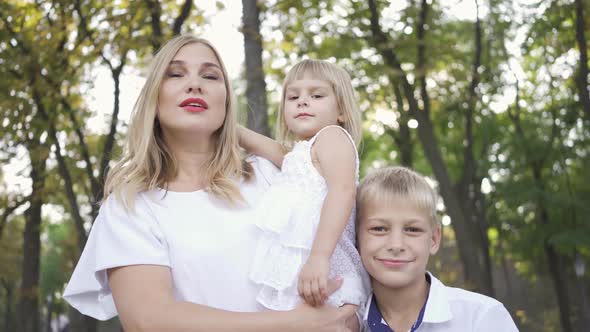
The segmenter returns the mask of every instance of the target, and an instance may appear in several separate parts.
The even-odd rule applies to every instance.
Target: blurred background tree
[[[215,13],[207,15],[198,1],[8,1],[0,3],[0,115],[2,120],[0,186],[0,329],[8,331],[50,331],[61,323],[69,325],[69,331],[117,331],[117,320],[100,324],[68,307],[60,298],[103,198],[102,186],[110,162],[118,157],[126,130],[122,97],[133,92],[122,82],[126,76],[142,74],[152,56],[167,39],[180,33],[200,34],[218,21],[217,15],[236,10],[243,13],[241,21],[231,22],[244,38],[242,73],[231,73],[237,93],[239,111],[248,127],[266,134],[273,132],[282,79],[291,65],[304,58],[321,58],[342,65],[352,76],[363,114],[362,174],[385,165],[402,164],[427,174],[440,193],[439,211],[443,223],[444,245],[429,267],[448,284],[464,287],[493,296],[504,302],[522,331],[590,331],[589,279],[585,264],[590,258],[590,215],[589,138],[590,108],[588,74],[589,2],[580,0],[455,0],[439,1],[325,0],[214,1]],[[88,95],[98,82],[98,67],[110,76],[113,103],[110,109],[96,109]],[[7,173],[16,167],[19,175],[28,179],[27,185],[14,188]],[[467,19],[456,16],[456,6],[468,4],[474,11]],[[102,130],[92,124],[98,113],[106,120]],[[237,55],[221,53],[226,63]]]

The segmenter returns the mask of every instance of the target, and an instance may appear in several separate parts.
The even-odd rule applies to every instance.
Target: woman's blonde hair
[[[163,138],[157,117],[157,107],[160,89],[167,67],[179,50],[188,44],[199,43],[211,49],[220,65],[224,78],[226,93],[226,115],[222,126],[213,134],[217,137],[215,151],[207,167],[206,181],[209,192],[232,203],[243,200],[235,181],[243,177],[249,179],[252,174],[252,166],[244,162],[240,153],[237,136],[237,123],[233,93],[225,66],[217,50],[209,41],[189,35],[180,35],[167,42],[158,52],[153,59],[144,85],[134,106],[129,125],[125,149],[121,158],[110,170],[105,184],[104,199],[112,193],[132,211],[136,193],[157,188],[167,188],[168,183],[178,172],[178,163]]]
[[[428,183],[422,175],[408,168],[398,166],[393,167],[386,167],[372,171],[363,180],[357,189],[356,211],[357,213],[357,225],[364,212],[369,201],[377,201],[386,200],[394,198],[400,198],[407,200],[408,204],[412,204],[417,208],[427,213],[433,226],[438,225],[438,220],[436,207],[437,203],[437,196],[436,192]]]
[[[340,124],[351,136],[358,147],[362,137],[361,120],[360,112],[351,82],[351,78],[345,70],[334,64],[321,60],[306,59],[296,64],[288,73],[283,84],[282,94],[277,121],[277,139],[286,145],[290,145],[294,138],[287,126],[284,114],[285,109],[286,91],[288,87],[293,81],[303,79],[307,76],[328,82],[332,88],[335,94],[339,111],[342,113],[344,121]]]

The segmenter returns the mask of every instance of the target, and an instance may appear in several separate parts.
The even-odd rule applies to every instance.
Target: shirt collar
[[[428,296],[425,305],[422,319],[422,323],[439,323],[451,320],[452,316],[448,299],[446,288],[446,286],[429,272],[427,272],[427,276],[430,280],[430,287]],[[372,310],[377,309],[376,300],[374,304],[374,293],[373,295],[369,296],[364,308],[363,320],[367,327],[370,325],[369,318],[377,317]],[[381,323],[386,324],[379,311],[379,319],[381,319]]]
[[[453,317],[450,307],[446,286],[433,275],[429,272],[426,273],[430,276],[431,283],[428,300],[423,320],[423,322],[434,323],[439,323],[451,320]]]

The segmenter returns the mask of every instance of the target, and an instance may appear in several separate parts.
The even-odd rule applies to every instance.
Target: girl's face
[[[302,79],[296,80],[288,84],[285,91],[284,101],[284,118],[289,131],[293,133],[296,138],[300,140],[306,140],[311,138],[321,129],[329,125],[337,125],[343,123],[343,117],[342,113],[339,109],[334,91],[328,82],[305,75]]]
[[[226,103],[227,93],[225,85],[225,78],[219,62],[211,49],[202,43],[192,43],[182,47],[174,57],[165,72],[159,94],[157,115],[165,137],[186,134],[203,134],[209,137],[223,125],[226,113]]]

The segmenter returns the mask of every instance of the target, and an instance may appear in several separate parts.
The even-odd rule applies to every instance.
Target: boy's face
[[[358,226],[358,242],[361,259],[373,282],[389,289],[399,289],[414,285],[424,279],[429,255],[434,254],[438,251],[441,236],[440,227],[433,225],[428,213],[419,209],[402,197],[397,197],[389,199],[376,199],[365,202]]]

